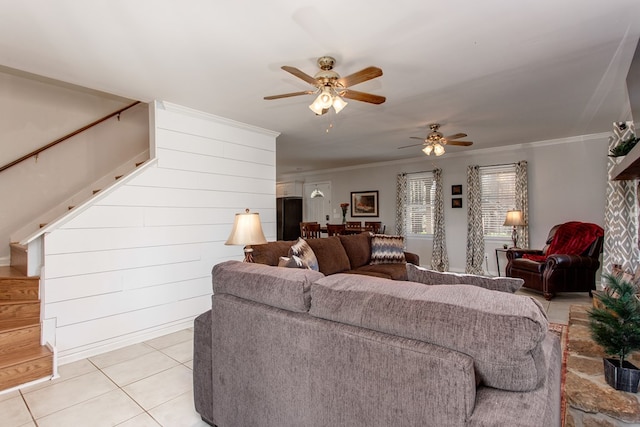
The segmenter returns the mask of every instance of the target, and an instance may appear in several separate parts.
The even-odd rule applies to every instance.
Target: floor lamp
[[[244,213],[238,213],[235,215],[235,219],[233,227],[229,237],[225,243],[225,245],[244,245],[244,262],[253,262],[252,250],[251,245],[262,244],[266,244],[267,242],[262,229],[259,214],[257,213],[250,213],[249,209],[246,209]]]
[[[512,235],[513,247],[517,247],[517,229],[516,227],[525,225],[523,214],[522,210],[508,210],[505,221],[503,226],[511,226],[513,227],[512,231]]]

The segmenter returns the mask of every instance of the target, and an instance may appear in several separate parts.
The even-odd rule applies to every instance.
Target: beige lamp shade
[[[520,226],[525,225],[522,211],[518,210],[509,210],[508,212],[507,210],[507,215],[504,224],[504,226]]]
[[[245,255],[244,262],[253,262],[251,245],[268,243],[264,235],[258,213],[250,213],[248,208],[244,213],[239,213],[235,215],[235,219],[233,227],[229,237],[225,243],[225,245],[245,245],[244,251]]]

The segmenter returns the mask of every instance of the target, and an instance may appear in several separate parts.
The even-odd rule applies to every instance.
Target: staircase
[[[39,287],[39,277],[30,277],[26,275],[26,247],[16,244],[11,244],[11,266],[0,266],[0,393],[4,390],[36,380],[53,376],[53,352],[46,346],[41,346],[41,333]]]

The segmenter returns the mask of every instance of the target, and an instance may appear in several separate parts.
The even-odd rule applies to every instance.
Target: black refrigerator
[[[300,229],[299,225],[302,220],[302,209],[303,199],[300,197],[281,197],[277,199],[277,240],[296,240],[300,235]]]

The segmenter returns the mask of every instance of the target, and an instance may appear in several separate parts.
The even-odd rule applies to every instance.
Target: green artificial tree
[[[611,275],[604,275],[607,285],[606,291],[598,296],[602,304],[600,308],[593,308],[589,310],[589,314],[591,334],[594,341],[603,347],[606,354],[618,357],[620,368],[638,369],[629,363],[624,362],[631,353],[640,349],[640,302],[636,296],[637,288],[634,284]]]

